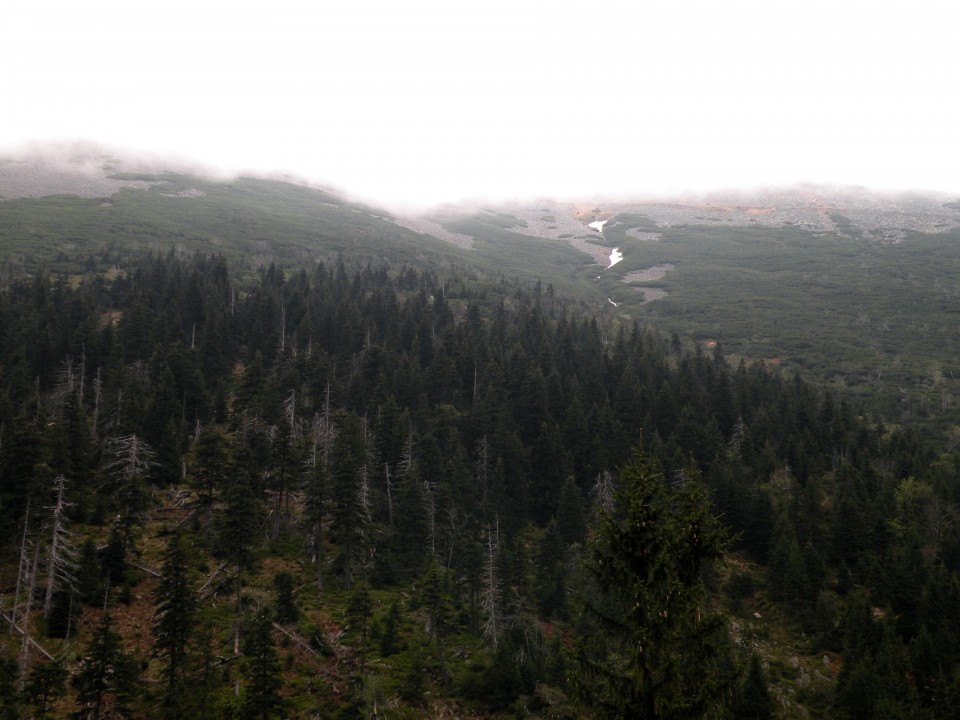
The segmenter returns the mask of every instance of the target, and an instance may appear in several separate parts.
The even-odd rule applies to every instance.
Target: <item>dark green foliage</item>
[[[761,363],[726,364],[723,353],[692,350],[622,318],[593,313],[566,296],[448,268],[443,277],[421,267],[338,262],[302,270],[269,265],[233,278],[222,258],[148,257],[106,277],[4,279],[0,300],[0,567],[7,613],[17,577],[37,560],[39,588],[45,580],[47,540],[38,509],[50,506],[49,478],[73,471],[70,519],[80,550],[73,582],[54,595],[49,621],[32,618],[33,638],[70,633],[73,648],[87,646],[94,609],[119,599],[163,622],[177,618],[152,591],[179,576],[184,595],[198,599],[171,690],[166,646],[144,675],[157,683],[129,703],[132,716],[238,716],[252,655],[238,662],[244,607],[266,606],[287,663],[276,694],[291,699],[290,714],[370,713],[369,698],[400,703],[400,714],[454,694],[488,712],[571,716],[569,677],[621,715],[614,692],[643,685],[644,672],[658,682],[659,714],[698,713],[726,686],[731,703],[738,697],[721,624],[706,607],[727,607],[748,622],[758,608],[771,638],[791,637],[797,653],[828,651],[843,669],[833,693],[827,679],[796,697],[817,712],[836,699],[835,712],[945,716],[960,687],[959,534],[955,520],[960,463],[905,426],[885,425],[835,397]],[[729,582],[698,563],[688,518],[698,518],[700,553],[713,558],[714,512],[730,527],[737,559]],[[648,455],[639,480],[630,464],[618,484],[631,487],[613,503],[614,468],[625,463],[642,430]],[[580,561],[603,556],[609,591],[598,592]],[[189,554],[167,569],[158,543],[173,533]],[[639,593],[645,607],[666,609],[664,620],[628,612]],[[587,594],[596,613],[575,613],[570,590]],[[619,640],[633,632],[652,639],[641,651]],[[567,650],[580,646],[588,673],[573,666]],[[691,461],[701,468],[709,496],[692,479]],[[707,599],[703,578],[729,595]],[[315,695],[297,694],[306,677],[315,678]],[[0,657],[15,657],[17,642],[0,645]],[[628,533],[631,513],[648,524]],[[771,688],[791,680],[771,672]],[[364,675],[365,688],[343,688]],[[693,676],[702,684],[683,696]],[[490,616],[498,626],[483,638]]]
[[[201,433],[192,450],[191,476],[196,487],[198,496],[197,505],[205,528],[209,525],[212,506],[215,498],[225,493],[231,473],[230,461],[227,449],[227,442],[223,435],[215,429],[208,428]]]
[[[354,637],[358,643],[360,658],[360,676],[361,682],[364,675],[367,649],[367,633],[369,620],[372,616],[372,605],[368,587],[364,584],[358,584],[350,594],[346,608],[346,620]]]
[[[134,539],[134,525],[118,516],[111,527],[107,543],[100,553],[101,572],[106,581],[105,585],[111,587],[122,586],[126,582],[128,574],[127,558]]]
[[[67,638],[69,633],[73,630],[73,625],[80,611],[82,604],[76,592],[72,589],[55,591],[52,597],[51,609],[47,621],[47,636],[53,638]]]
[[[432,639],[435,650],[437,661],[443,663],[443,654],[442,637],[450,621],[449,612],[449,606],[443,570],[435,560],[429,566],[422,580],[422,605],[428,616],[428,641]]]
[[[380,655],[384,657],[388,657],[396,653],[400,650],[399,637],[400,612],[397,603],[393,602],[390,606],[389,610],[383,624],[379,642],[379,647]]]
[[[494,656],[485,664],[471,667],[467,675],[462,679],[461,690],[465,697],[472,699],[492,711],[499,712],[507,710],[517,699],[524,690],[523,678],[517,665],[513,648],[507,643],[501,643]]]
[[[250,254],[266,249],[269,256],[285,261],[320,252],[329,257],[340,250],[351,251],[351,257],[398,263],[424,259],[424,250],[443,258],[465,258],[467,253],[445,242],[407,230],[387,220],[385,212],[342,200],[327,193],[297,184],[252,178],[225,182],[166,172],[155,179],[163,180],[147,191],[127,189],[113,195],[106,207],[101,200],[66,196],[13,199],[5,202],[5,221],[0,233],[1,259],[5,262],[26,252],[44,267],[54,263],[64,244],[78,244],[99,259],[106,250],[121,255],[125,265],[134,245],[165,252],[178,245],[190,253],[221,253],[253,275],[257,268]],[[83,263],[59,260],[58,269],[80,270]],[[202,194],[185,201],[177,193],[199,190]]]
[[[566,614],[567,561],[565,547],[556,520],[551,520],[546,529],[540,542],[536,562],[536,593],[539,610],[545,618],[563,618]]]
[[[585,510],[587,503],[573,476],[567,475],[560,489],[556,519],[558,530],[564,543],[568,544],[582,541],[586,529]]]
[[[425,699],[425,692],[426,688],[424,663],[419,653],[413,655],[410,667],[401,675],[398,691],[401,698],[406,702],[415,707],[423,706]]]
[[[812,603],[809,590],[817,585],[811,585],[806,573],[804,556],[799,545],[793,525],[786,513],[780,513],[775,525],[772,545],[769,555],[769,585],[772,596],[787,603],[797,611],[808,609]]]
[[[412,470],[397,480],[396,501],[394,513],[394,554],[396,558],[398,579],[414,578],[420,575],[426,565],[430,549],[429,540],[431,525],[430,506],[424,484],[418,472]]]
[[[812,232],[800,227],[689,225],[657,228],[661,242],[641,242],[628,234],[636,221],[622,216],[604,229],[604,236],[623,251],[626,259],[618,265],[619,272],[599,281],[611,298],[656,320],[662,328],[702,340],[722,335],[725,352],[756,358],[774,358],[804,373],[833,381],[848,396],[881,409],[885,416],[911,423],[955,424],[956,410],[934,400],[947,381],[930,368],[932,362],[945,368],[953,362],[942,339],[954,336],[947,288],[955,286],[957,233],[911,234],[902,242],[883,242],[871,237],[855,238]],[[663,280],[640,285],[669,288],[668,296],[641,307],[643,296],[618,281],[626,272],[668,263],[675,266]]]
[[[580,657],[583,680],[579,686],[589,704],[600,709],[605,717],[676,718],[704,716],[721,703],[733,678],[723,670],[729,656],[724,620],[708,608],[702,573],[709,562],[721,559],[727,543],[722,528],[711,513],[706,494],[695,477],[682,477],[676,489],[668,489],[664,478],[653,470],[640,453],[620,472],[621,488],[613,514],[603,514],[591,548],[591,570],[601,596],[587,605],[597,624],[597,637],[583,640]]]
[[[20,711],[16,689],[17,679],[17,664],[11,659],[0,656],[0,720],[20,720]]]
[[[76,582],[75,591],[78,601],[92,605],[102,604],[104,593],[101,566],[97,556],[96,546],[91,538],[87,538],[80,548],[78,564],[75,573]]]
[[[731,717],[737,720],[773,720],[773,701],[768,690],[766,678],[760,659],[757,654],[753,653],[750,660],[749,667],[745,677],[736,692],[730,709]]]
[[[281,624],[287,624],[296,622],[300,615],[294,595],[294,576],[288,572],[281,572],[274,575],[275,609],[276,621]]]
[[[243,573],[252,567],[254,560],[254,536],[260,526],[261,508],[253,489],[251,480],[246,473],[238,473],[230,482],[224,494],[225,511],[221,517],[216,547],[217,553],[231,564],[235,573],[237,610],[240,611]]]
[[[80,720],[89,720],[100,718],[104,714],[125,716],[137,693],[138,665],[135,659],[123,649],[121,637],[112,630],[112,620],[110,612],[104,612],[85,653],[81,658],[77,669],[70,681],[75,690],[78,709],[74,716]]]
[[[196,620],[197,599],[191,571],[189,553],[180,534],[174,534],[166,547],[160,580],[154,592],[156,611],[153,628],[155,653],[162,659],[165,684],[163,699],[164,716],[171,718],[184,717],[189,704],[189,694],[186,680],[189,667],[189,647]]]
[[[244,640],[244,648],[245,688],[241,713],[242,720],[267,720],[281,716],[284,706],[284,701],[279,692],[282,686],[279,661],[272,636],[272,624],[267,614],[261,610],[252,622]]]
[[[345,587],[349,590],[367,542],[368,515],[362,501],[362,482],[367,449],[361,420],[353,413],[349,413],[342,420],[333,448],[331,461],[332,473],[332,504],[330,532],[339,549],[336,561],[337,568],[344,581]]]
[[[52,710],[66,692],[67,670],[62,661],[52,661],[35,664],[31,669],[25,684],[23,694],[24,700],[33,710],[35,719],[42,720],[47,717],[47,712]]]

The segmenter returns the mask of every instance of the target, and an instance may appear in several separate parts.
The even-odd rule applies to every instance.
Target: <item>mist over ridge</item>
[[[672,188],[627,190],[620,192],[530,192],[510,194],[493,190],[457,197],[454,189],[450,198],[418,201],[400,200],[341,183],[336,177],[320,178],[278,168],[271,170],[225,166],[196,160],[182,155],[139,151],[80,141],[34,142],[0,149],[0,200],[70,193],[84,198],[108,195],[123,187],[147,187],[142,180],[131,178],[135,174],[181,174],[222,181],[251,177],[288,182],[329,192],[343,198],[379,207],[401,216],[421,216],[472,211],[484,207],[532,207],[546,203],[558,203],[575,207],[602,206],[609,216],[613,209],[644,205],[666,205],[713,208],[721,212],[735,208],[753,209],[754,221],[762,221],[772,208],[808,206],[826,208],[872,207],[883,208],[930,203],[931,208],[955,199],[957,195],[938,189],[809,182],[725,183],[686,189]]]

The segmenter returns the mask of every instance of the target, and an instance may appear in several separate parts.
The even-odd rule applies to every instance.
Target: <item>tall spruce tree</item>
[[[260,523],[261,509],[252,486],[252,480],[243,472],[233,478],[225,493],[225,507],[220,522],[218,542],[216,549],[217,553],[231,564],[235,573],[236,603],[237,611],[241,612],[241,596],[244,572],[253,566],[254,558],[254,534]]]
[[[361,659],[360,670],[360,680],[362,684],[365,671],[365,667],[367,644],[367,636],[368,624],[371,617],[373,608],[368,587],[364,584],[359,584],[350,595],[346,609],[346,618],[352,629],[357,635],[360,643],[360,655]]]
[[[98,720],[103,717],[125,717],[136,692],[138,675],[137,664],[134,658],[123,650],[120,637],[112,628],[112,617],[108,611],[104,611],[85,654],[81,659],[77,671],[73,676],[71,682],[76,691],[77,709],[73,716],[78,720]]]
[[[246,685],[241,714],[242,720],[270,720],[281,715],[283,708],[283,699],[279,692],[282,686],[282,680],[279,661],[272,637],[272,622],[262,607],[251,624],[244,643]]]
[[[768,690],[766,678],[758,655],[753,652],[746,676],[734,695],[731,711],[734,717],[740,720],[773,720],[773,701]]]
[[[189,714],[189,694],[186,684],[188,664],[188,646],[195,622],[197,600],[191,576],[189,555],[180,534],[172,535],[165,552],[160,580],[154,592],[156,611],[153,626],[155,641],[155,653],[162,658],[165,685],[162,705],[164,718],[182,718]]]
[[[330,533],[337,546],[336,564],[346,589],[350,588],[355,574],[359,569],[367,540],[366,535],[369,518],[363,504],[361,494],[362,469],[366,452],[366,443],[361,421],[354,413],[349,413],[343,419],[332,449],[332,474],[331,493],[332,499]]]
[[[66,692],[67,668],[62,660],[39,663],[33,666],[27,679],[23,694],[24,699],[33,709],[33,717],[39,720],[45,720],[48,712]]]
[[[578,653],[582,672],[579,688],[584,698],[605,717],[656,720],[705,717],[720,705],[734,677],[729,661],[724,619],[709,609],[702,573],[707,563],[721,558],[727,545],[723,529],[712,515],[704,489],[692,473],[686,472],[678,487],[669,490],[662,476],[654,471],[640,451],[620,473],[621,487],[612,513],[602,512],[596,536],[590,541],[591,569],[598,593],[586,606],[597,627],[595,636],[582,642]]]

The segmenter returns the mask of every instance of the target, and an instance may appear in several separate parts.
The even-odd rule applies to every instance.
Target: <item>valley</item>
[[[947,718],[960,687],[959,385],[960,206],[951,199],[812,187],[674,200],[510,203],[442,208],[417,217],[389,212],[289,178],[216,178],[189,168],[138,164],[92,152],[58,163],[0,161],[0,628],[0,709],[10,717],[253,718],[519,718],[630,717],[642,700],[665,717],[682,716],[695,695],[706,718]]]

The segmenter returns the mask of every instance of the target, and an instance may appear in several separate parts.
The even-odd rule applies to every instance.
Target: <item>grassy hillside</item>
[[[647,317],[665,329],[702,343],[720,339],[727,350],[750,359],[763,359],[822,378],[834,388],[868,402],[879,400],[879,408],[891,418],[944,425],[956,423],[959,370],[954,349],[960,337],[956,314],[960,292],[960,232],[931,235],[913,233],[900,243],[888,244],[831,233],[815,233],[799,228],[688,226],[656,229],[663,235],[661,241],[640,241],[626,232],[632,228],[651,229],[643,218],[621,216],[604,231],[625,253],[617,275],[607,273],[600,281],[609,295],[622,304],[620,311]],[[623,283],[622,278],[632,271],[667,264],[676,266],[658,281]],[[668,291],[664,298],[645,304],[638,288],[655,287]]]
[[[482,211],[469,216],[445,221],[444,225],[448,230],[475,238],[473,246],[477,258],[483,265],[492,268],[506,278],[521,277],[536,277],[561,289],[590,298],[599,306],[604,299],[591,282],[585,282],[585,278],[591,274],[585,271],[593,262],[589,256],[573,247],[567,240],[535,237],[514,231],[524,222],[508,214]]]
[[[0,204],[0,258],[29,267],[44,265],[59,270],[71,270],[71,259],[127,249],[219,253],[249,269],[262,262],[276,261],[288,265],[326,259],[340,252],[357,261],[402,263],[455,262],[465,253],[457,247],[395,225],[386,213],[351,203],[314,189],[277,181],[250,179],[222,182],[181,175],[138,175],[136,179],[157,182],[147,190],[125,189],[108,198],[90,199],[68,196],[16,199]]]

